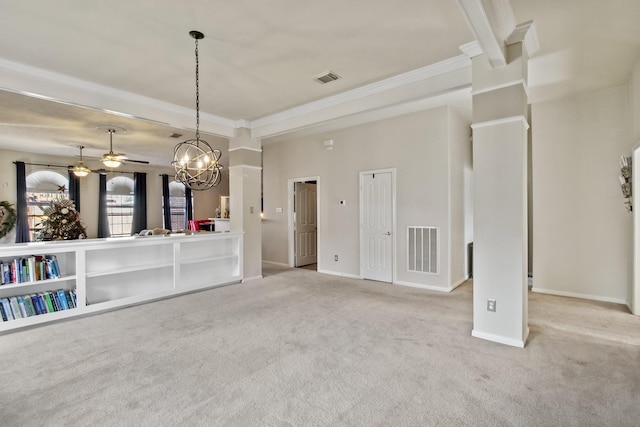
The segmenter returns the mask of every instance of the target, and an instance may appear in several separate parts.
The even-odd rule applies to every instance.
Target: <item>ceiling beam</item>
[[[515,27],[515,19],[510,5],[508,0],[458,0],[482,50],[487,56],[489,63],[495,68],[507,65],[506,52],[506,40],[511,34]]]

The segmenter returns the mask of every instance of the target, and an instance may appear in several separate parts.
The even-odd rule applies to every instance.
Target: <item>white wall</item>
[[[397,247],[397,281],[446,289],[464,273],[464,233],[464,205],[460,200],[464,197],[462,168],[449,169],[449,156],[464,157],[464,147],[450,150],[449,139],[458,143],[468,139],[468,124],[444,107],[295,140],[263,141],[263,185],[264,189],[263,260],[288,264],[287,185],[289,179],[314,176],[320,176],[319,245],[318,269],[337,274],[359,276],[359,171],[396,168],[397,229],[395,234]],[[407,272],[407,227],[411,225],[438,226],[441,232],[440,275]],[[449,202],[449,180],[453,177],[458,188],[452,194],[456,209],[455,222],[455,268],[449,261],[450,250],[448,239],[450,225]],[[334,147],[331,151],[324,149],[323,140],[334,139]],[[346,205],[340,205],[339,200],[346,200]],[[334,255],[339,255],[339,262],[334,261]],[[282,213],[277,213],[276,208],[282,208]]]
[[[534,241],[533,274],[534,290],[625,303],[631,278],[631,250],[632,216],[624,207],[618,179],[619,171],[618,159],[622,154],[629,155],[631,150],[628,93],[625,85],[587,93],[572,97],[532,105],[533,139],[532,145],[533,185],[533,221]]]
[[[74,157],[65,157],[13,151],[0,150],[0,200],[5,200],[16,205],[16,168],[13,161],[23,161],[27,163],[39,163],[53,165],[74,165],[78,159]],[[175,172],[172,167],[163,167],[133,164],[127,164],[118,168],[119,171],[138,172],[147,172],[147,228],[163,227],[162,208],[162,183],[160,174],[167,173],[171,177]],[[88,237],[92,238],[97,236],[99,178],[97,174],[90,174],[80,180],[81,219],[87,228]],[[204,217],[212,215],[218,203],[218,191],[196,192],[194,204],[197,212],[201,212]],[[85,159],[85,163],[89,168],[96,169],[102,167],[98,161]],[[15,239],[15,230],[0,241],[0,243],[13,243]],[[26,165],[26,173],[28,174],[34,171],[47,169],[46,167]],[[219,186],[228,194],[228,180]],[[66,176],[68,170],[56,168],[54,170]],[[108,178],[116,175],[108,174]]]

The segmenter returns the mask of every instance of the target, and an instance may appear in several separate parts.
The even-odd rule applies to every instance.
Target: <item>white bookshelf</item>
[[[99,239],[7,245],[0,245],[0,260],[9,260],[36,255],[55,255],[60,266],[62,278],[11,284],[0,285],[0,298],[57,290],[75,290],[77,297],[77,308],[0,322],[0,333],[61,319],[133,305],[203,289],[242,281],[242,233],[216,233],[178,234],[129,238]]]

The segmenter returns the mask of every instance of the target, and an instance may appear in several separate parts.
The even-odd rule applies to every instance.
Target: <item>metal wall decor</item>
[[[632,170],[631,157],[626,156],[622,155],[619,162],[621,170],[621,174],[619,177],[619,181],[621,185],[621,189],[623,196],[625,200],[624,202],[625,206],[628,211],[632,211],[632,182],[631,184]]]

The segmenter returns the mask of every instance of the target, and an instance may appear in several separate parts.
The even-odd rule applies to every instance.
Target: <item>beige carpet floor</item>
[[[262,279],[0,336],[0,426],[121,426],[126,425],[159,426],[458,426],[640,426],[640,320],[618,305],[536,294],[530,296],[530,339],[525,350],[471,338],[472,318],[471,307],[472,285],[469,281],[450,294],[330,276],[303,269],[283,269],[270,266]]]

